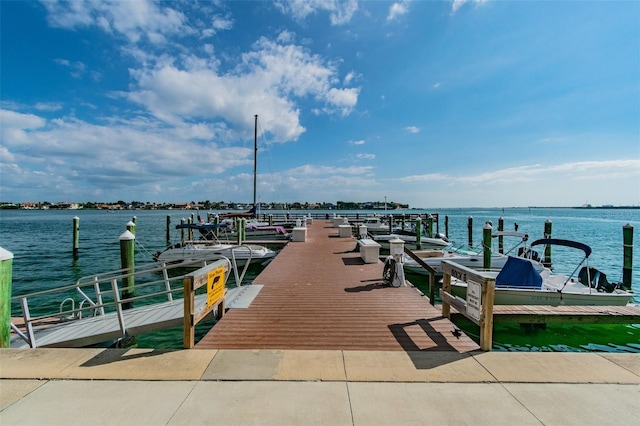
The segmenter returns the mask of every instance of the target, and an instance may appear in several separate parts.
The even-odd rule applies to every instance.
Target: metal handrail
[[[122,304],[155,298],[166,295],[168,301],[173,301],[173,293],[182,294],[184,274],[169,277],[169,270],[180,268],[190,268],[204,266],[209,262],[220,259],[220,255],[207,259],[176,264],[157,263],[142,265],[136,265],[133,273],[127,268],[79,278],[75,284],[12,297],[12,301],[19,301],[23,311],[24,326],[26,330],[22,332],[15,324],[11,323],[11,329],[32,348],[38,347],[35,338],[35,323],[41,320],[53,317],[67,317],[80,320],[83,311],[92,310],[94,314],[105,315],[115,312],[112,309],[109,313],[104,308],[114,308],[118,319],[122,336],[126,335],[126,326],[123,313]],[[73,292],[73,289],[79,294],[82,300],[77,309],[73,303],[72,309],[63,311],[61,305],[57,313],[35,316],[31,316],[29,306],[29,299],[52,294]],[[138,290],[142,288],[160,285],[165,289],[138,296],[121,299],[120,294],[122,290],[119,284],[126,278],[138,276],[162,272],[162,279],[136,283],[135,288]],[[246,271],[246,266],[241,275],[238,275],[236,262],[232,251],[233,262],[228,260],[234,267],[236,282],[240,285]],[[95,301],[82,289],[88,287],[92,287],[96,297]],[[101,285],[109,285],[109,289],[102,289]],[[113,301],[105,301],[105,296],[109,296]],[[172,282],[176,283],[175,288],[171,287]],[[90,306],[83,306],[85,301]],[[63,302],[68,301],[68,296]],[[227,272],[226,280],[230,271]]]

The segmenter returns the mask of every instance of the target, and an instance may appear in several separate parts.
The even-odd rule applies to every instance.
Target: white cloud
[[[330,16],[330,21],[332,25],[341,25],[350,22],[354,14],[358,9],[358,4],[357,0],[278,0],[275,4],[282,13],[292,16],[295,20],[302,21],[310,15],[314,14],[320,11],[325,12],[329,12]]]
[[[27,132],[44,127],[46,123],[46,120],[33,114],[26,114],[4,109],[0,109],[0,135],[2,135],[2,145],[6,147],[16,146],[28,141]]]
[[[259,114],[262,128],[273,136],[272,142],[283,142],[295,140],[306,130],[300,123],[297,99],[310,96],[323,104],[322,111],[329,114],[337,113],[344,116],[352,112],[358,102],[359,88],[341,88],[332,86],[337,74],[335,67],[299,45],[279,43],[263,37],[254,44],[252,51],[242,54],[238,66],[226,74],[217,73],[217,63],[210,63],[193,56],[183,56],[181,66],[164,58],[158,58],[164,63],[152,65],[153,57],[145,56],[145,63],[150,64],[130,72],[136,84],[131,92],[124,94],[130,100],[142,105],[155,116],[169,123],[175,124],[196,119],[223,119],[238,131],[227,133],[233,139],[244,139],[253,131],[252,114]],[[292,36],[281,33],[278,40],[292,40]],[[137,55],[139,50],[131,52]]]
[[[400,2],[396,2],[391,5],[389,9],[389,12],[387,17],[387,21],[391,21],[396,19],[399,17],[408,13],[408,1],[404,1]]]
[[[538,164],[495,170],[474,175],[461,176],[439,173],[407,176],[399,179],[403,183],[441,181],[446,181],[451,184],[491,185],[502,184],[515,185],[527,182],[536,182],[544,179],[579,180],[597,180],[603,177],[612,178],[626,177],[631,178],[640,176],[640,159],[626,159],[622,160],[594,161],[567,163],[546,166]]]
[[[58,64],[66,68],[70,69],[71,76],[78,79],[82,78],[86,70],[86,66],[83,62],[77,61],[72,62],[66,59],[59,58],[54,60]]]
[[[212,23],[212,28],[217,31],[222,30],[229,30],[233,27],[234,21],[228,17],[216,16],[214,16]]]
[[[376,158],[376,155],[374,154],[362,153],[358,154],[355,156],[359,159],[366,160],[372,160]]]
[[[186,18],[180,11],[167,7],[163,7],[158,3],[146,0],[124,1],[65,1],[43,0],[42,3],[48,11],[48,21],[51,26],[70,29],[95,26],[105,31],[122,35],[131,42],[135,43],[144,38],[155,44],[166,42],[165,35],[190,33],[194,31],[185,25]]]
[[[419,133],[420,131],[420,129],[418,127],[414,126],[407,126],[409,127],[405,127],[405,130],[410,133]]]
[[[456,13],[465,3],[472,3],[476,5],[480,5],[485,3],[488,1],[486,0],[453,0],[452,5],[452,14]]]
[[[0,109],[0,123],[2,127],[3,153],[3,169],[8,161],[21,171],[18,175],[3,175],[3,188],[11,188],[12,193],[38,190],[45,194],[64,194],[67,189],[74,198],[88,195],[76,191],[101,189],[106,193],[125,190],[142,194],[147,192],[150,184],[158,185],[167,191],[169,183],[203,174],[209,176],[224,173],[237,166],[252,164],[252,150],[247,147],[226,147],[210,140],[219,131],[205,123],[177,126],[170,130],[161,122],[144,119],[126,121],[114,119],[106,125],[91,124],[74,118],[60,117],[47,123],[43,118],[33,115]]]
[[[363,140],[359,140],[355,141],[348,141],[349,144],[356,145],[361,145],[365,144],[365,141]]]
[[[39,102],[35,104],[35,109],[39,110],[40,111],[56,111],[62,109],[62,104],[54,102]]]

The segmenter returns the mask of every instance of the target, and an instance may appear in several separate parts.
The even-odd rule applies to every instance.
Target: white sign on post
[[[481,304],[481,284],[473,281],[467,281],[467,294],[466,298],[467,304],[467,313],[469,316],[477,321],[480,321]]]

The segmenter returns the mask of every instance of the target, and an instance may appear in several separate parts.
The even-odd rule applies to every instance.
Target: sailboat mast
[[[253,206],[257,209],[257,200],[256,196],[257,184],[257,154],[258,150],[257,145],[257,124],[258,116],[256,113],[255,117],[254,128],[254,159],[253,194]]]

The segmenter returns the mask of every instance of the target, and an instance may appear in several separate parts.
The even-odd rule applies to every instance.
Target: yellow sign
[[[218,268],[209,272],[207,278],[207,304],[209,308],[214,305],[224,296],[225,282],[224,278],[225,272],[224,265]]]

